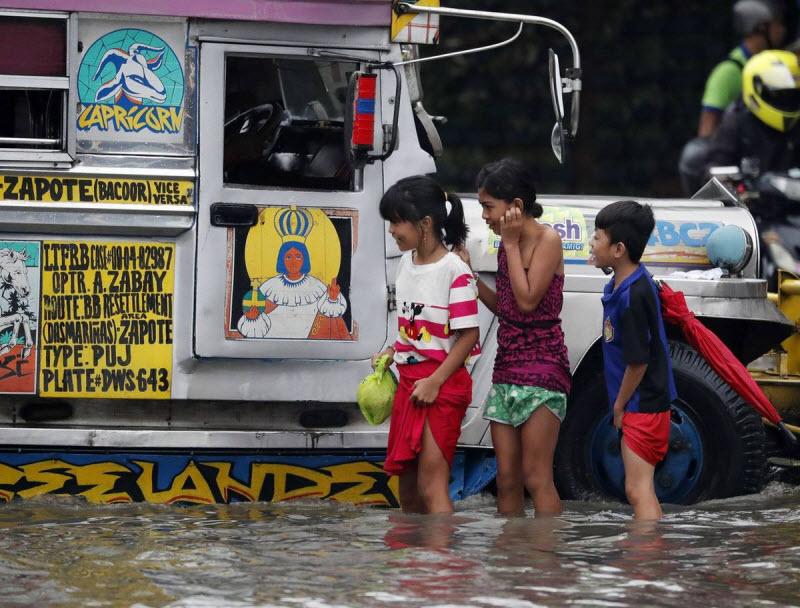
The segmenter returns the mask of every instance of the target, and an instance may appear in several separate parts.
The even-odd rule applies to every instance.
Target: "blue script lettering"
[[[680,223],[676,226],[673,222],[658,220],[653,232],[648,242],[648,246],[661,245],[667,247],[676,246],[680,244],[690,247],[704,247],[711,233],[720,227],[720,224],[711,222],[702,222],[698,223],[690,222]]]

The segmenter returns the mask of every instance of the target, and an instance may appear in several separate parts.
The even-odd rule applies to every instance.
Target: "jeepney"
[[[576,133],[581,76],[577,44],[563,26],[544,18],[443,9],[433,0],[396,4],[388,0],[172,2],[160,6],[90,0],[0,0],[0,94],[5,108],[0,149],[0,500],[48,495],[80,495],[92,502],[204,503],[318,498],[396,507],[396,482],[380,468],[389,425],[369,426],[355,403],[356,386],[370,371],[369,358],[395,336],[393,280],[400,255],[378,212],[378,200],[389,186],[404,176],[432,172],[441,143],[422,104],[416,47],[438,40],[439,15],[502,19],[552,27],[566,36],[572,63],[563,72],[552,54],[550,86],[556,112],[553,146],[559,152]],[[599,383],[600,294],[607,277],[589,262],[588,242],[596,212],[613,198],[542,196],[546,220],[562,233],[567,274],[563,319],[575,383],[555,465],[561,494],[571,499],[598,494],[621,497],[621,465]],[[743,361],[754,359],[787,336],[794,327],[766,298],[765,283],[758,279],[758,239],[751,215],[713,187],[696,200],[643,200],[653,205],[658,222],[644,259],[655,275],[712,266],[704,244],[719,226],[736,225],[752,244],[730,276],[721,280],[668,279],[700,318],[717,332]],[[680,397],[674,408],[670,455],[656,476],[661,499],[676,503],[757,491],[764,485],[768,441],[760,418],[715,375],[675,330],[671,347]],[[488,428],[480,413],[489,389],[497,323],[481,309],[483,356],[471,366],[475,396],[466,416],[450,485],[455,498],[474,494],[492,482],[495,470]],[[477,201],[465,199],[472,229],[469,244],[477,270],[492,281],[497,241],[482,222]],[[303,254],[300,280],[290,279],[281,252],[288,243]]]

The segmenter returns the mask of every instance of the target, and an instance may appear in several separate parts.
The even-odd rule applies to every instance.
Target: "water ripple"
[[[611,607],[723,605],[727,608],[798,605],[800,578],[800,489],[773,484],[761,495],[714,501],[688,507],[667,505],[663,522],[646,524],[630,521],[630,507],[608,503],[566,502],[563,517],[546,519],[497,517],[492,497],[474,497],[460,503],[453,517],[405,516],[395,511],[321,502],[170,507],[142,504],[95,506],[74,500],[51,499],[9,503],[0,507],[0,580],[4,606],[175,608],[358,608],[402,605],[406,608],[536,608],[540,606],[607,606]]]

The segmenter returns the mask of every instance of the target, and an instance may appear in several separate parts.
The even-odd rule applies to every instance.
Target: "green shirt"
[[[740,44],[730,52],[727,59],[716,65],[707,79],[701,105],[703,109],[717,112],[721,112],[738,97],[742,89],[742,69],[749,57],[749,52]]]

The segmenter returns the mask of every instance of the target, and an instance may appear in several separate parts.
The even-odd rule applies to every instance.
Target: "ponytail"
[[[446,207],[449,207],[449,213],[447,214],[442,228],[443,232],[443,242],[451,247],[464,246],[468,232],[468,227],[465,222],[463,205],[459,197],[455,194],[451,192],[445,192],[446,202]]]

